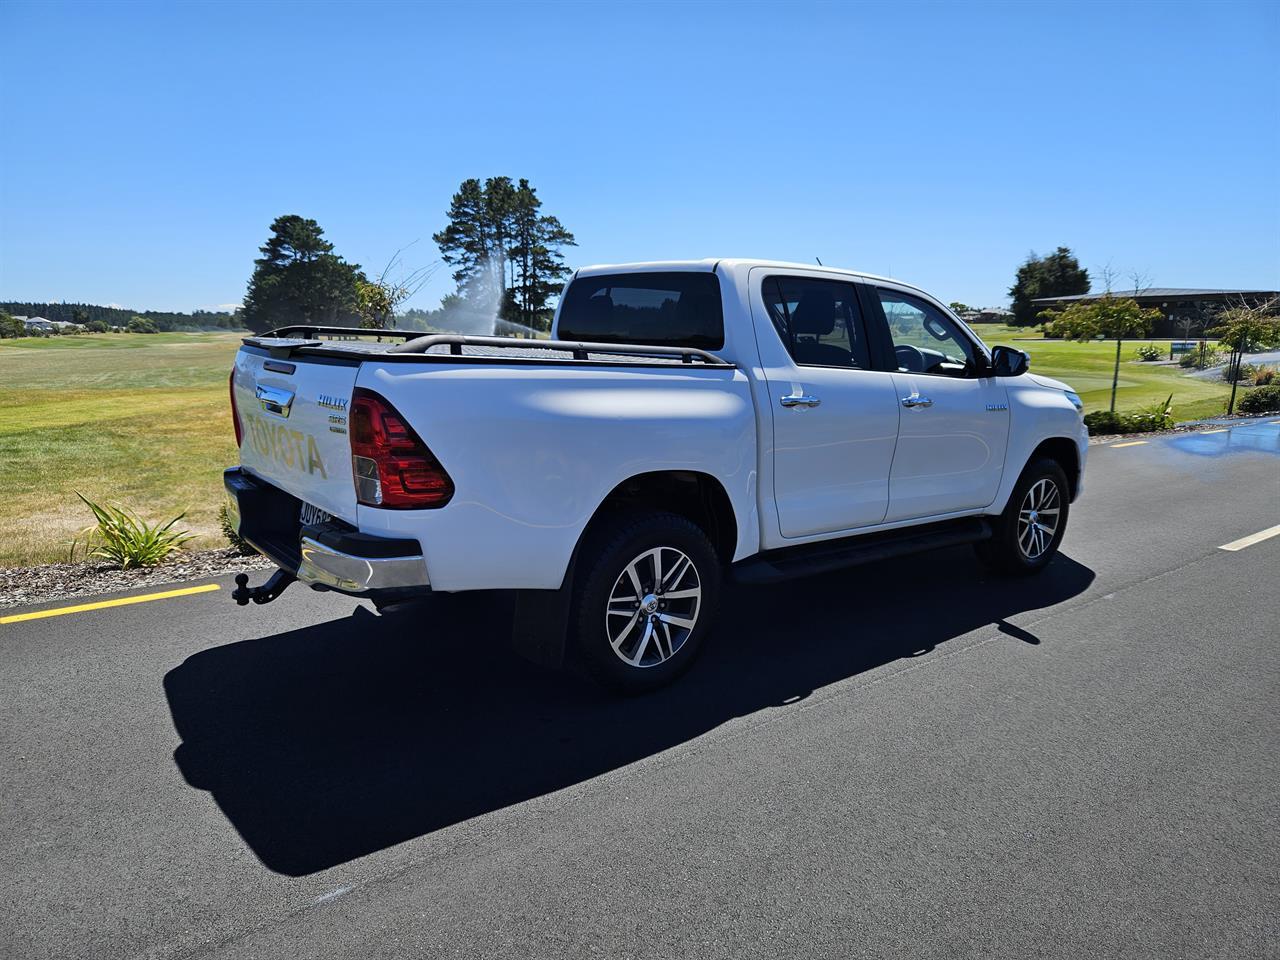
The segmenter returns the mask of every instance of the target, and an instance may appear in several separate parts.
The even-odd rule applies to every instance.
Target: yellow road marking
[[[1280,525],[1276,525],[1240,539],[1221,546],[1218,548],[1225,551],[1234,552],[1271,538],[1280,535]]]
[[[1214,434],[1226,432],[1229,432],[1229,428],[1222,428],[1218,429],[1204,431],[1200,431],[1205,435],[1210,434]]]
[[[1121,448],[1145,444],[1149,441],[1142,440],[1133,441],[1111,444],[1111,448]]]
[[[198,586],[76,605],[14,615],[0,616],[0,624],[13,623],[140,603],[220,590],[220,584],[205,584]]]

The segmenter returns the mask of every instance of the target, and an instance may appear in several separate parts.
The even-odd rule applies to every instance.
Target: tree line
[[[436,310],[400,309],[431,275],[433,266],[395,276],[400,254],[376,277],[339,255],[316,220],[293,214],[277,217],[255,263],[240,317],[248,328],[257,332],[298,324],[382,328],[392,323],[424,329],[463,329],[481,333],[549,331],[553,308],[551,303],[569,272],[562,250],[576,244],[574,237],[557,218],[542,211],[542,201],[528,180],[502,176],[463,181],[445,213],[446,225],[433,235],[443,262],[451,267],[457,291],[446,296]]]
[[[228,329],[243,329],[243,325],[235,315],[228,312],[206,311],[179,312],[143,311],[81,303],[0,302],[0,311],[12,316],[41,317],[50,321],[71,322],[85,326],[101,324],[106,328],[125,327],[137,316],[147,320],[159,331]]]

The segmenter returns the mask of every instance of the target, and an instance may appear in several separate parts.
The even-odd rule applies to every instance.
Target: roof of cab
[[[890,282],[917,289],[914,285],[895,279],[858,271],[818,264],[798,263],[760,259],[726,258],[707,258],[699,260],[677,260],[593,265],[580,268],[575,272],[575,276],[589,276],[614,273],[669,271],[712,272],[718,267],[728,271],[748,270],[757,267],[770,267],[842,274],[860,278]]]

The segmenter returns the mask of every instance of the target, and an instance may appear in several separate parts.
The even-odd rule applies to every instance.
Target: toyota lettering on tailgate
[[[311,435],[278,423],[269,422],[255,415],[247,415],[243,418],[248,429],[248,438],[257,453],[288,469],[311,474],[318,474],[323,478],[328,478],[315,438]]]

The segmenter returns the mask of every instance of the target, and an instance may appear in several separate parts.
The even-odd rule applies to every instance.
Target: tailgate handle
[[[259,385],[256,389],[255,393],[264,411],[285,418],[289,416],[291,405],[294,399],[295,392],[279,388]]]

